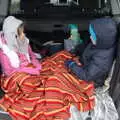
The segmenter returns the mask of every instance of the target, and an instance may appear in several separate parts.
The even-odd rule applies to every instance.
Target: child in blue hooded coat
[[[116,37],[117,33],[116,24],[112,19],[108,18],[102,18],[91,21],[91,22],[89,26],[89,31],[90,35],[91,43],[89,43],[84,52],[81,59],[80,57],[80,59],[84,65],[80,66],[78,64],[71,60],[65,61],[65,66],[68,68],[79,78],[83,80],[90,81],[94,81],[96,87],[101,86],[104,84],[105,77],[109,74],[108,73],[110,70],[111,69],[115,54],[116,44]]]

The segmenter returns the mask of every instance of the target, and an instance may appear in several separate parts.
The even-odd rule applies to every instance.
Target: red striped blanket
[[[5,111],[9,112],[13,120],[67,120],[70,116],[69,109],[71,105],[75,105],[80,111],[86,111],[90,110],[94,108],[94,88],[93,83],[88,83],[79,79],[74,75],[67,70],[64,65],[64,61],[68,59],[72,59],[72,55],[64,51],[62,51],[50,57],[44,59],[41,64],[42,64],[42,70],[40,71],[40,75],[37,76],[24,73],[18,73],[20,72],[13,73],[10,77],[6,78],[2,81],[2,87],[5,91],[6,93],[4,97],[0,102],[0,107],[2,107]]]

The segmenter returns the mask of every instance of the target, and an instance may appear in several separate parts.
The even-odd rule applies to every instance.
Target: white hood
[[[17,29],[17,28],[24,22],[20,20],[15,18],[16,17],[10,16],[9,16],[4,20],[3,25],[3,31],[7,44],[9,48],[9,49],[14,50],[15,48],[13,47],[15,47],[17,43],[16,43]]]
[[[16,17],[10,16],[9,16],[4,20],[3,25],[3,32],[6,33],[17,33],[17,28],[20,27],[18,26],[24,22],[20,20],[15,18]]]

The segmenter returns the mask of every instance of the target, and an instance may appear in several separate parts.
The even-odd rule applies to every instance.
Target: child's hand
[[[73,60],[73,62],[74,60],[76,64],[80,66],[82,65],[80,62],[78,57],[74,57]]]
[[[33,66],[34,65],[37,70],[41,70],[41,66],[40,62],[36,59],[35,59],[33,60],[32,61]]]

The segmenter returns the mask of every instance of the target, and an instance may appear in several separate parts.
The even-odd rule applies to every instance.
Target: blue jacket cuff
[[[80,77],[80,73],[84,70],[82,68],[75,63],[70,66],[71,71],[79,77]]]
[[[72,68],[76,63],[75,62],[71,62],[69,65],[69,68]]]

